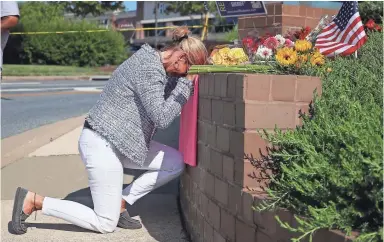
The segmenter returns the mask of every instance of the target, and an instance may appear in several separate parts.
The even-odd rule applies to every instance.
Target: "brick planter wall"
[[[298,117],[299,109],[306,111],[316,88],[321,95],[321,81],[316,77],[273,75],[245,74],[207,74],[200,76],[199,91],[198,138],[198,167],[188,167],[181,178],[180,191],[181,209],[187,229],[191,236],[193,241],[216,242],[249,242],[288,241],[292,235],[278,225],[274,218],[275,213],[253,211],[252,207],[264,198],[261,188],[266,186],[268,181],[260,176],[260,172],[251,165],[249,161],[243,159],[244,154],[252,154],[257,157],[264,151],[267,144],[257,134],[256,129],[263,128],[271,130],[277,125],[283,129],[290,129],[301,123]],[[318,233],[314,241],[344,241],[344,236],[327,231],[323,231]],[[293,215],[285,211],[278,211],[283,221],[294,222]],[[252,174],[260,179],[251,179]]]

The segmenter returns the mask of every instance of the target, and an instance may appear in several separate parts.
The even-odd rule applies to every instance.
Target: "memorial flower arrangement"
[[[318,33],[329,20],[328,18],[323,18],[314,30],[308,27],[304,27],[299,30],[289,32],[285,35],[272,35],[268,33],[263,36],[248,36],[243,38],[240,45],[228,45],[216,46],[210,56],[209,62],[210,66],[206,66],[192,67],[191,71],[196,73],[211,72],[235,72],[239,71],[260,72],[269,72],[289,74],[309,74],[325,64],[326,58],[314,48],[313,43]]]

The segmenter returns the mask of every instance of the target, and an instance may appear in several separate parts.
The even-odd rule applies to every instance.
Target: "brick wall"
[[[239,35],[240,39],[248,35],[252,35],[256,30],[260,35],[264,35],[267,32],[275,35],[278,34],[286,34],[288,30],[300,29],[306,26],[313,28],[317,25],[322,16],[326,15],[333,15],[338,13],[338,9],[315,8],[313,7],[302,5],[289,5],[281,3],[266,3],[268,16],[260,16],[240,17],[238,21],[239,29]]]
[[[265,196],[261,191],[267,185],[268,181],[259,175],[263,174],[243,158],[245,153],[258,157],[261,151],[265,153],[266,142],[257,135],[256,129],[261,128],[272,130],[276,125],[283,129],[290,129],[301,123],[298,117],[298,109],[306,111],[315,87],[321,94],[321,83],[319,78],[299,76],[284,76],[249,74],[208,74],[200,76],[199,93],[198,136],[198,167],[188,167],[181,178],[180,200],[185,222],[193,241],[216,242],[250,242],[287,241],[292,235],[278,225],[272,212],[255,212],[251,207],[261,201]],[[315,241],[344,241],[340,235],[324,231],[319,233]],[[285,211],[278,211],[283,220],[293,223],[293,215]],[[329,240],[331,235],[341,240]],[[251,179],[253,175],[259,179]]]

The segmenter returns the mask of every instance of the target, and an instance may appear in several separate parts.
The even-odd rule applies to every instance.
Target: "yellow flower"
[[[299,51],[300,52],[304,52],[311,49],[312,47],[312,43],[306,40],[297,40],[295,43],[295,50]]]
[[[324,64],[325,63],[325,59],[323,55],[313,54],[310,60],[310,63],[314,66],[319,66]]]
[[[327,68],[327,72],[329,73],[332,72],[332,68]]]
[[[232,48],[228,53],[228,58],[233,62],[237,64],[244,63],[242,62],[248,61],[248,56],[247,56],[242,48]]]
[[[279,49],[276,54],[276,59],[280,64],[285,65],[291,65],[295,63],[298,59],[297,52],[291,48],[285,47],[280,49]]]
[[[221,57],[220,53],[216,52],[212,57],[213,64],[218,65],[222,64],[222,63],[224,60],[222,56]]]
[[[221,49],[217,52],[225,59],[229,58],[228,57],[228,53],[230,52],[230,48],[226,47]]]
[[[304,63],[308,61],[308,54],[304,54],[302,55],[298,55],[298,61],[302,63]]]

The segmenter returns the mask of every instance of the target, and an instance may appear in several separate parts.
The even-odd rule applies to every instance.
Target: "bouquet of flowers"
[[[212,52],[210,56],[210,62],[215,65],[227,65],[225,66],[234,65],[238,65],[246,63],[248,61],[248,57],[245,53],[243,49],[244,48],[236,47],[230,48],[230,46],[226,45],[222,46],[217,46]]]

